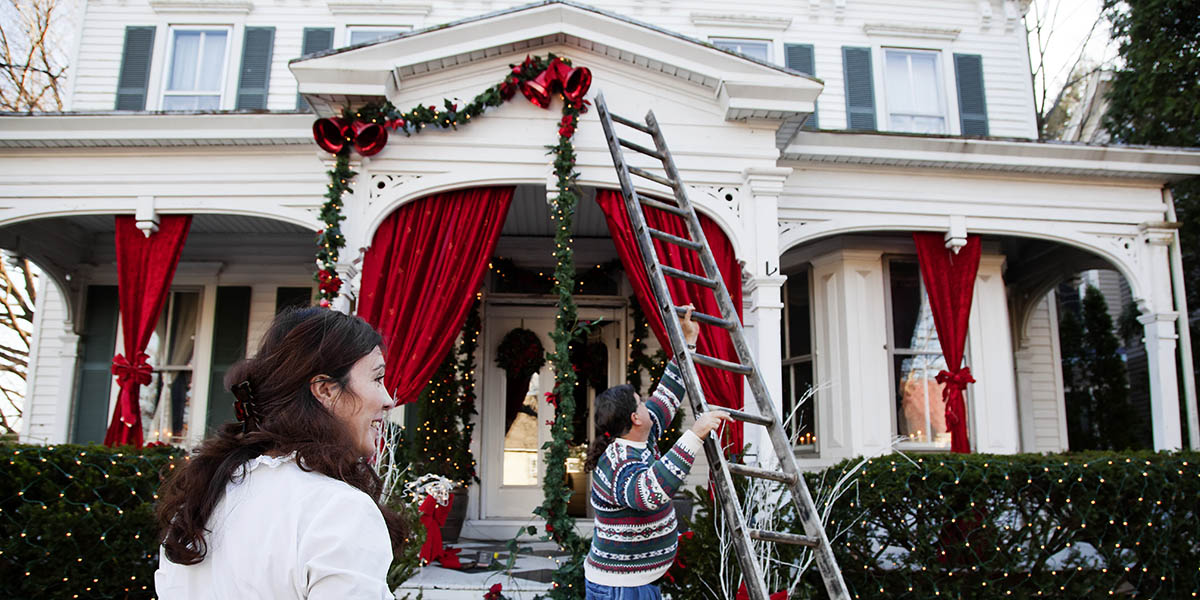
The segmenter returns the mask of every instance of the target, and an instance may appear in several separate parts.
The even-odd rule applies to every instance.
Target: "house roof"
[[[721,103],[727,119],[801,120],[812,112],[823,82],[789,69],[718,48],[712,44],[586,5],[560,0],[550,0],[392,36],[375,42],[312,54],[292,60],[289,64],[302,92],[319,113],[332,114],[341,106],[368,102],[389,96],[403,88],[407,79],[509,55],[515,58],[541,49],[564,45],[678,79],[697,93]]]

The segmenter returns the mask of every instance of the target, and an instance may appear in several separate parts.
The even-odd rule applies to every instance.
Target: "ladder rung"
[[[653,130],[646,125],[625,118],[610,112],[609,115],[614,121],[621,124],[638,130],[648,134],[653,135]]]
[[[775,422],[774,420],[763,416],[734,409],[722,407],[716,407],[716,410],[721,410],[727,412],[733,419],[758,425],[765,426],[772,426]]]
[[[684,280],[713,289],[717,288],[719,284],[716,280],[711,279],[692,273],[664,265],[661,267],[663,274],[680,279]]]
[[[639,167],[627,166],[630,173],[658,183],[662,185],[673,189],[677,187],[676,183],[666,178],[659,176]]]
[[[648,234],[654,238],[662,241],[698,251],[704,247],[701,243],[671,234],[657,229],[647,227]]]
[[[638,199],[641,204],[680,216],[687,216],[688,212],[686,209],[659,201],[643,197],[638,194]]]
[[[693,353],[692,358],[694,362],[704,365],[738,373],[745,375],[753,374],[753,368],[742,364],[736,363],[697,353]]]
[[[763,469],[739,464],[730,464],[728,467],[730,472],[734,474],[771,480],[792,485],[796,480],[796,475],[774,470]]]
[[[662,155],[658,152],[621,138],[617,138],[620,145],[635,151],[652,157],[661,160],[663,159]]]
[[[709,314],[693,311],[692,316],[693,320],[702,323],[719,327],[726,329],[732,329],[732,325],[729,321]],[[687,313],[687,308],[676,306],[675,313],[681,317]]]
[[[752,539],[762,541],[800,545],[815,548],[819,545],[819,540],[810,536],[788,533],[756,529],[749,529],[747,532]]]

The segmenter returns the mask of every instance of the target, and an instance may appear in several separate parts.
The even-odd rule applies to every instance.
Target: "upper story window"
[[[766,62],[770,62],[770,42],[765,40],[737,39],[726,38],[724,39],[712,38],[711,43],[719,48],[735,52]]]
[[[403,33],[411,29],[407,27],[393,26],[384,27],[378,26],[352,26],[348,28],[348,36],[347,45],[351,46],[375,41]]]
[[[914,258],[895,258],[886,262],[887,299],[889,311],[888,346],[892,367],[894,402],[896,413],[896,434],[909,444],[932,449],[945,449],[950,447],[951,437],[945,422],[945,404],[942,397],[943,384],[936,381],[937,374],[947,368],[918,264]]]
[[[165,79],[162,106],[163,110],[215,110],[220,109],[225,86],[227,61],[230,32],[228,27],[171,27],[170,34],[168,69]]]
[[[888,129],[894,131],[937,134],[947,132],[946,105],[942,88],[939,61],[939,53],[931,51],[890,49],[884,49],[886,64],[885,74],[886,102],[888,114]]]

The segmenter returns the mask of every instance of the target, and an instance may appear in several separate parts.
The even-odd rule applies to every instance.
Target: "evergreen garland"
[[[354,193],[348,183],[358,174],[349,168],[350,148],[346,147],[337,154],[334,170],[327,171],[330,180],[320,214],[324,227],[317,232],[316,243],[318,248],[316,256],[317,270],[313,279],[319,283],[320,306],[328,307],[338,295],[342,282],[337,272],[336,267],[340,249],[345,246],[345,239],[340,230],[340,224],[346,217],[341,214],[343,203],[342,197],[347,192]]]
[[[481,301],[477,298],[468,314],[461,335],[461,341],[458,348],[459,361],[457,367],[459,379],[459,417],[463,433],[458,438],[455,454],[457,461],[462,465],[463,483],[468,485],[471,480],[480,482],[476,469],[476,463],[470,449],[474,429],[473,416],[477,415],[475,385],[476,362],[475,358],[479,343],[478,339],[481,329],[481,317],[480,313]]]

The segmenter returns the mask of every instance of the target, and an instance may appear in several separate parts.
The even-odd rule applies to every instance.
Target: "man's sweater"
[[[659,458],[656,445],[661,432],[672,420],[685,392],[678,366],[671,360],[650,399],[645,400],[651,419],[651,431],[647,442],[635,442],[618,438],[607,449],[593,472],[591,503],[595,511],[595,525],[591,548],[585,563],[585,579],[598,584],[621,587],[635,587],[653,582],[670,568],[677,550],[676,516],[671,501],[672,495],[683,483],[701,446],[701,439],[688,430],[664,456]]]

